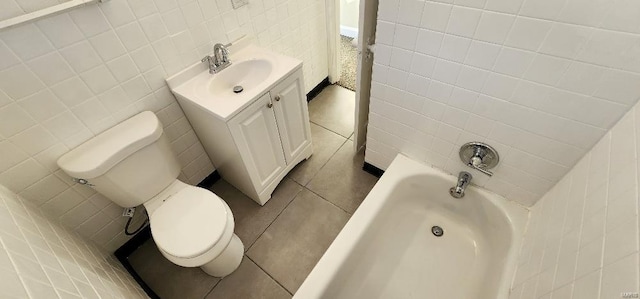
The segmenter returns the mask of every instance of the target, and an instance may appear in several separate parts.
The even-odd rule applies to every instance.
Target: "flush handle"
[[[73,178],[72,180],[77,183],[81,185],[92,186],[96,186],[88,181],[88,180],[80,178]]]

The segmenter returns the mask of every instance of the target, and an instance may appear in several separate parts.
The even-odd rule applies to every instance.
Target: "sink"
[[[247,92],[263,83],[269,76],[273,70],[273,66],[271,62],[265,59],[252,59],[235,63],[218,73],[213,76],[208,89],[213,95],[230,96],[236,93],[232,90],[237,86],[241,86],[243,88],[243,92]]]
[[[278,82],[302,67],[302,60],[282,55],[267,49],[252,45],[246,39],[235,43],[229,50],[232,64],[218,73],[210,74],[207,64],[198,62],[171,77],[166,80],[171,90],[178,100],[183,108],[190,105],[199,106],[209,113],[226,122],[243,109],[262,96]],[[233,92],[235,86],[242,86],[242,91],[237,93]]]

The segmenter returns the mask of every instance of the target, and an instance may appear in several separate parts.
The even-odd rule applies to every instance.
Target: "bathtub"
[[[297,299],[325,298],[329,299],[388,298],[469,299],[486,299],[507,298],[514,273],[518,252],[528,217],[528,209],[497,195],[472,186],[467,189],[465,197],[458,199],[451,197],[447,191],[456,183],[456,178],[405,157],[398,155],[314,268],[293,297]],[[432,226],[440,226],[444,231],[443,236],[437,237],[432,233]]]

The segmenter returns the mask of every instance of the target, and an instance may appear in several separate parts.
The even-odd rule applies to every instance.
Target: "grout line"
[[[244,256],[253,263],[260,269],[275,282],[281,287],[288,293],[292,296],[293,296],[293,293],[291,292],[284,286],[275,278],[267,271],[263,268],[255,261],[247,255]]]
[[[268,229],[280,216],[289,206],[298,196],[304,187],[292,180],[291,179],[292,182],[301,187],[302,187],[292,198],[278,214],[274,218],[269,224],[256,238],[246,249],[245,254],[251,249],[258,240]]]
[[[323,125],[312,120],[310,120],[310,123],[312,123],[325,129],[331,132],[340,136],[341,137],[348,139],[349,137],[350,136],[354,134],[354,132],[352,131],[349,136],[346,137],[340,133],[336,132],[335,131],[331,129],[326,127]]]
[[[215,288],[216,287],[217,287],[224,278],[220,278],[211,288],[204,296],[203,299],[204,299],[211,294],[211,293]]]
[[[353,213],[349,212],[330,201],[323,196],[314,191],[308,187],[307,187],[313,180],[325,167],[335,156],[338,152],[349,140],[350,139],[346,139],[321,167],[318,170],[310,180],[304,185],[300,184],[303,188],[318,196],[327,202],[343,211],[349,215],[349,217],[351,217]]]
[[[259,263],[252,259],[248,254],[248,252],[269,227],[273,224],[290,205],[297,199],[299,194],[305,189],[315,195],[349,215],[349,219],[352,215],[352,213],[348,212],[340,207],[329,201],[320,195],[292,180],[293,182],[302,187],[302,188],[277,216],[274,219],[256,239],[247,250],[243,255],[252,262],[259,268],[275,282],[280,286],[288,293],[293,296],[293,294],[265,269],[259,265]]]
[[[319,197],[325,201],[341,210],[349,215],[349,219],[353,214],[354,213],[349,212],[332,202],[327,199],[321,195],[314,191],[306,187],[303,188],[309,191],[315,195]]]
[[[292,180],[297,183],[303,187],[305,187],[309,184],[311,183],[311,182],[320,172],[336,154],[345,144],[348,140],[349,139],[345,139],[324,163],[318,169],[309,180],[306,184],[303,184],[293,179]]]

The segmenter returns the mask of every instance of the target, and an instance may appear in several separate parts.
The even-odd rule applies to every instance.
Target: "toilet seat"
[[[150,216],[150,225],[154,241],[162,252],[178,259],[192,259],[211,251],[217,245],[221,246],[220,251],[225,248],[228,242],[219,242],[229,229],[233,230],[233,221],[231,221],[231,229],[229,223],[230,211],[227,206],[218,196],[207,190],[192,186],[187,186],[165,200]]]

